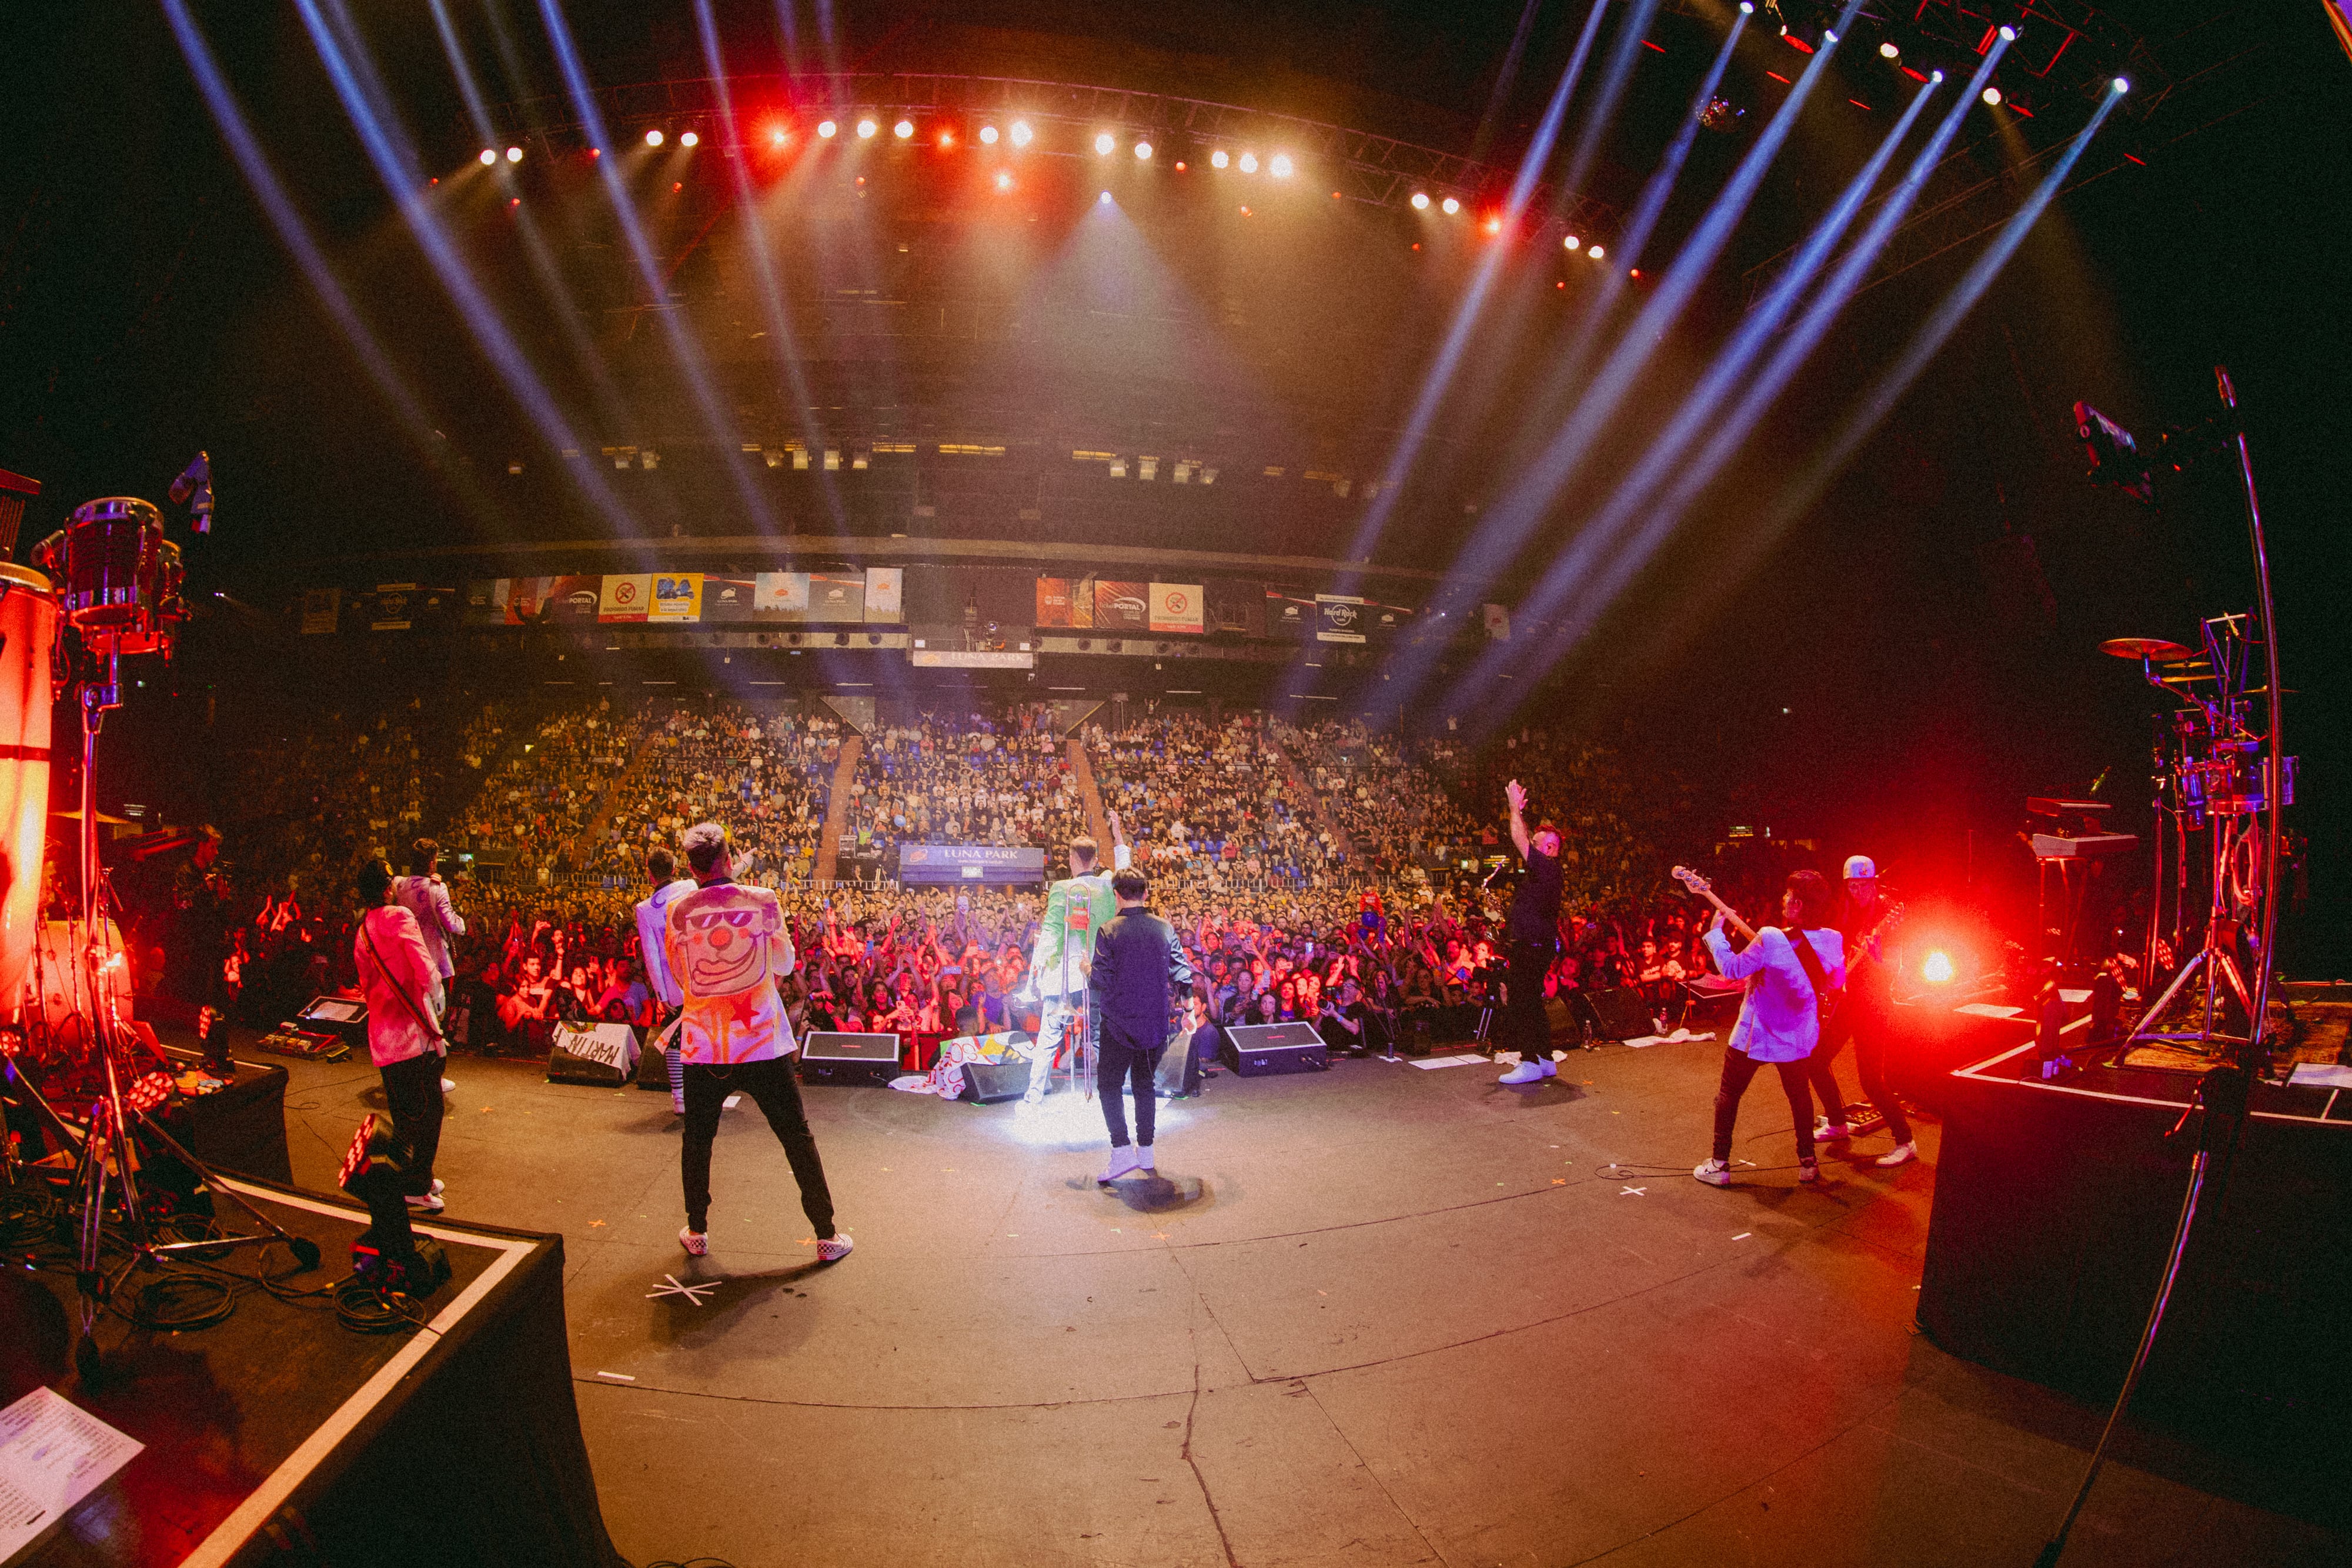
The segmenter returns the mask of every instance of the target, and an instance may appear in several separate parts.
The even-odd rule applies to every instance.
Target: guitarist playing
[[[1902,912],[1880,897],[1875,862],[1857,854],[1844,862],[1845,917],[1842,925],[1848,967],[1845,998],[1823,1029],[1821,1043],[1809,1060],[1809,1080],[1825,1113],[1813,1135],[1822,1141],[1843,1140],[1850,1135],[1833,1069],[1833,1056],[1849,1039],[1853,1042],[1863,1095],[1878,1111],[1896,1143],[1892,1151],[1874,1161],[1879,1166],[1896,1166],[1916,1158],[1916,1139],[1901,1107],[1883,1080],[1893,981],[1881,947],[1887,929]]]
[[[1712,1156],[1693,1171],[1698,1181],[1726,1186],[1733,1180],[1729,1159],[1738,1103],[1756,1074],[1768,1062],[1775,1068],[1793,1116],[1801,1182],[1818,1182],[1806,1062],[1819,1040],[1824,1003],[1843,980],[1844,962],[1841,934],[1829,924],[1834,901],[1825,877],[1804,869],[1789,875],[1782,904],[1783,925],[1762,926],[1744,948],[1735,953],[1724,931],[1727,911],[1721,902],[1705,940],[1717,968],[1728,980],[1753,977],[1727,1048],[1714,1112]],[[1676,874],[1713,899],[1704,882],[1678,870]]]

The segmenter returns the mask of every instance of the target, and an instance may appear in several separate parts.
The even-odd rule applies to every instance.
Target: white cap
[[[1866,856],[1855,855],[1848,859],[1844,863],[1843,874],[1845,880],[1869,880],[1877,878],[1877,870],[1874,862]]]

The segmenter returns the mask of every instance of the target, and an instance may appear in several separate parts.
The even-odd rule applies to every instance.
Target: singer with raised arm
[[[1544,1007],[1543,978],[1558,952],[1558,923],[1563,888],[1559,832],[1548,820],[1530,831],[1526,821],[1527,791],[1516,779],[1506,786],[1511,840],[1524,864],[1507,922],[1507,962],[1504,1044],[1519,1050],[1520,1062],[1499,1077],[1504,1084],[1527,1084],[1557,1075]]]
[[[1113,867],[1098,867],[1098,843],[1088,835],[1073,839],[1068,847],[1069,877],[1051,884],[1028,971],[1044,1006],[1022,1110],[1030,1112],[1042,1103],[1050,1087],[1055,1059],[1078,1018],[1087,988],[1096,935],[1111,920],[1116,905],[1111,873],[1128,868],[1132,855],[1118,811],[1107,814],[1114,841]],[[1084,1038],[1090,1044],[1097,1036],[1095,1021],[1087,1009]]]
[[[1743,949],[1734,952],[1725,933],[1727,915],[1720,903],[1705,940],[1718,970],[1727,979],[1751,981],[1726,1051],[1715,1104],[1712,1156],[1693,1171],[1698,1181],[1717,1186],[1729,1186],[1733,1133],[1739,1101],[1762,1064],[1774,1065],[1793,1115],[1801,1182],[1818,1182],[1807,1062],[1820,1038],[1822,1017],[1843,985],[1845,968],[1842,936],[1832,924],[1836,902],[1824,877],[1805,869],[1788,876],[1782,905],[1782,925],[1762,926]]]

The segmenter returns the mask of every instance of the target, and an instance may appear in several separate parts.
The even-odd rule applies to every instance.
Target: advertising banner
[[[1204,629],[1203,592],[1201,585],[1152,582],[1149,584],[1149,627],[1155,632],[1201,633]]]
[[[1317,594],[1316,640],[1328,643],[1365,643],[1366,601],[1360,597],[1325,594]]]
[[[809,574],[802,572],[760,572],[755,579],[754,616],[757,620],[806,621],[809,603]]]
[[[811,573],[809,579],[807,620],[821,623],[861,622],[864,619],[865,576],[861,573]]]
[[[1265,591],[1265,633],[1269,636],[1307,637],[1315,627],[1318,620],[1318,606],[1314,598],[1303,591],[1268,584]]]
[[[301,634],[332,634],[337,629],[341,596],[341,587],[306,589],[301,606],[300,631]]]
[[[967,844],[905,844],[899,848],[899,877],[902,883],[927,884],[957,883],[1034,883],[1045,882],[1045,851],[1039,848]]]
[[[604,575],[601,580],[597,619],[603,622],[644,622],[647,617],[651,595],[652,575],[648,573]]]
[[[508,624],[508,611],[512,579],[470,580],[466,583],[461,622],[467,627],[492,627]]]
[[[1150,628],[1149,583],[1139,581],[1097,580],[1094,586],[1094,606],[1093,625],[1097,630],[1143,632]]]
[[[1071,625],[1072,597],[1070,580],[1055,577],[1039,577],[1035,581],[1034,625],[1043,628],[1066,628]]]
[[[584,624],[596,622],[600,612],[602,578],[592,575],[572,575],[554,577],[541,600],[538,613],[539,619],[548,622]]]
[[[905,569],[894,567],[870,567],[866,569],[864,589],[864,619],[870,623],[898,623],[903,618]]]
[[[701,617],[704,622],[745,622],[753,618],[756,580],[748,577],[726,577],[706,574],[702,580]]]
[[[698,573],[658,573],[654,575],[647,619],[652,622],[686,623],[699,622],[702,584],[702,575]]]

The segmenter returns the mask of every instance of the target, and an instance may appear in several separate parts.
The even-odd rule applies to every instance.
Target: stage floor
[[[1827,1159],[1820,1190],[1798,1186],[1784,1102],[1768,1073],[1748,1093],[1737,1155],[1759,1163],[1728,1190],[1696,1184],[1721,1047],[1696,1043],[1570,1053],[1557,1082],[1513,1090],[1484,1064],[1437,1070],[1366,1060],[1293,1079],[1212,1079],[1202,1098],[1162,1107],[1158,1181],[1097,1188],[1105,1144],[1096,1107],[1061,1095],[1034,1129],[1013,1113],[872,1088],[808,1087],[809,1109],[855,1255],[820,1270],[782,1153],[749,1102],[726,1113],[715,1164],[711,1256],[690,1261],[678,1249],[677,1124],[663,1093],[545,1084],[535,1064],[458,1058],[441,1166],[452,1218],[564,1234],[572,1360],[583,1422],[613,1539],[632,1561],[716,1554],[745,1568],[784,1563],[1125,1564],[1968,1564],[2030,1563],[2063,1510],[2104,1414],[1941,1353],[1914,1328],[1937,1133],[1922,1127],[1923,1163],[1882,1172],[1883,1134]],[[2266,1483],[2165,1439],[2126,1437],[2063,1559],[2069,1564],[2340,1563],[2347,1537],[2265,1509]],[[290,1063],[289,1137],[297,1185],[325,1187],[378,1079],[359,1062]],[[664,1285],[716,1283],[700,1305]]]

